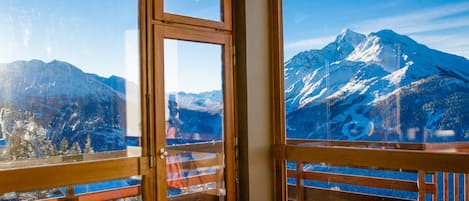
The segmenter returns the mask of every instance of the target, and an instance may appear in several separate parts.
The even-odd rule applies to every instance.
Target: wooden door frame
[[[282,0],[271,0],[269,5],[270,17],[270,25],[271,33],[270,37],[271,69],[271,80],[272,92],[271,90],[272,98],[271,97],[272,120],[273,124],[272,129],[273,147],[272,145],[273,155],[273,160],[274,196],[274,201],[284,201],[288,200],[287,175],[286,164],[285,160],[280,159],[276,157],[277,153],[275,153],[276,147],[286,145],[285,113],[284,90],[284,66],[283,62],[284,58],[283,53],[283,25],[282,4]]]
[[[225,171],[226,197],[228,201],[236,201],[236,181],[235,170],[236,165],[235,156],[235,144],[234,87],[234,72],[232,57],[232,37],[230,32],[220,31],[203,27],[196,27],[180,24],[175,24],[156,21],[153,26],[154,48],[154,57],[155,64],[154,69],[155,87],[153,93],[156,96],[155,101],[155,112],[156,150],[166,147],[166,141],[165,116],[160,114],[165,114],[164,67],[164,39],[172,39],[222,45],[223,51],[223,83],[224,111],[223,109],[224,124],[223,129],[224,137]],[[157,200],[167,200],[166,159],[162,158],[156,157],[157,192]]]

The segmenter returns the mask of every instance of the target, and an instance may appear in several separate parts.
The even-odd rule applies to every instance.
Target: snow
[[[108,86],[88,75],[76,67],[68,63],[55,60],[48,63],[43,62],[39,60],[32,60],[30,61],[18,61],[7,64],[0,64],[0,73],[3,77],[0,81],[0,90],[3,95],[0,100],[7,101],[20,101],[27,97],[49,97],[65,95],[74,97],[99,96],[102,98],[108,98],[115,95],[115,92]]]
[[[335,118],[328,121],[337,123],[342,125],[341,131],[348,140],[357,140],[371,134],[375,129],[375,122],[364,115],[369,109],[403,91],[408,91],[413,88],[417,87],[431,77],[437,75],[450,76],[454,78],[444,83],[449,91],[452,86],[465,86],[469,79],[469,61],[462,57],[445,53],[428,47],[415,41],[407,36],[398,34],[391,30],[383,30],[365,35],[356,33],[350,30],[346,29],[337,36],[336,40],[319,50],[311,50],[300,53],[287,62],[285,66],[285,85],[286,109],[287,117],[291,112],[305,108],[312,108],[320,104],[338,102],[343,108],[338,112],[333,107]],[[441,117],[433,113],[429,122],[439,122]],[[287,119],[287,130],[294,131],[299,129],[290,125]],[[433,130],[439,130],[433,125],[426,125]]]
[[[223,108],[223,102],[222,91],[218,90],[206,92],[196,94],[194,93],[190,93],[180,92],[176,93],[176,100],[179,107],[198,111],[202,111],[212,113],[220,113]],[[166,104],[168,99],[169,94],[175,94],[173,93],[168,93],[165,97]]]
[[[345,123],[342,127],[342,132],[348,141],[349,140],[358,140],[368,135],[372,135],[374,130],[374,125],[372,121],[371,121],[363,115],[358,113],[357,111],[358,107],[358,105],[353,105],[352,107],[347,110],[341,115],[334,120],[337,120],[344,121],[347,117],[351,117],[352,120]]]
[[[389,80],[392,84],[397,85],[399,85],[400,84],[402,79],[404,78],[409,67],[410,66],[405,66],[405,67],[400,69],[396,71],[395,71],[389,75],[384,77],[383,79]]]

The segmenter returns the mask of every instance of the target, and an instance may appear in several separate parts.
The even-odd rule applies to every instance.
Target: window
[[[200,1],[196,0],[179,1],[171,0],[157,0],[154,5],[154,19],[161,20],[167,22],[175,22],[188,25],[194,25],[198,27],[215,28],[221,30],[231,30],[232,27],[231,0],[204,0]]]
[[[182,15],[191,17],[204,19],[216,21],[222,21],[222,1],[218,0],[208,0],[200,1],[194,0],[186,1],[182,4],[180,1],[168,0],[164,0],[164,12],[169,13]]]
[[[414,2],[392,5],[384,5],[380,2],[375,2],[375,7],[367,8],[360,4],[331,4],[319,1],[311,2],[295,2],[285,0],[284,5],[285,76],[286,124],[288,138],[300,138],[356,141],[357,140],[426,143],[436,143],[460,141],[468,141],[467,112],[469,107],[464,101],[468,95],[464,82],[469,73],[465,66],[469,66],[468,59],[469,55],[464,49],[464,45],[456,42],[464,39],[467,31],[464,25],[442,26],[447,21],[468,19],[468,15],[450,16],[464,12],[458,10],[426,16],[427,12],[437,12],[457,7],[459,4],[441,4],[431,3],[420,5]],[[321,7],[321,12],[308,13],[310,9]],[[342,15],[351,16],[345,19]],[[321,18],[325,20],[310,20]]]
[[[274,20],[275,37],[282,52],[274,58],[279,66],[277,73],[282,80],[275,83],[285,102],[274,105],[284,116],[285,123],[275,134],[278,146],[278,159],[284,159],[278,161],[276,174],[289,176],[280,181],[288,193],[278,197],[301,200],[328,195],[330,199],[361,200],[364,194],[370,194],[376,198],[391,197],[398,199],[428,200],[457,199],[467,194],[467,178],[460,174],[468,171],[460,169],[461,165],[443,162],[453,160],[467,152],[468,113],[467,96],[467,80],[469,64],[467,44],[461,43],[466,37],[468,30],[465,24],[447,22],[467,21],[467,3],[449,2],[428,2],[421,4],[414,1],[388,3],[368,1],[359,2],[301,1],[283,0],[274,5],[274,13],[279,13]],[[445,157],[440,167],[433,166],[442,152]],[[283,116],[278,116],[280,123]]]
[[[50,0],[38,3],[28,3],[21,1],[5,1],[1,7],[2,30],[7,30],[0,36],[3,41],[0,70],[2,75],[1,126],[2,136],[5,140],[4,151],[1,156],[4,161],[43,158],[53,156],[72,155],[125,150],[131,145],[139,146],[140,131],[139,70],[138,1],[115,4],[112,0],[91,4],[76,1],[66,2]],[[110,7],[105,12],[101,12],[103,7]],[[114,19],[117,23],[109,23],[109,19]],[[117,20],[114,16],[120,16]]]
[[[0,108],[0,199],[49,199],[53,200],[84,199],[94,200],[99,195],[102,199],[153,200],[220,199],[235,200],[234,163],[234,133],[233,70],[231,48],[231,1],[211,2],[218,8],[200,12],[208,15],[201,16],[189,13],[187,8],[201,4],[163,4],[163,0],[153,1],[140,0],[122,2],[113,0],[93,1],[66,1],[50,0],[29,2],[8,0],[0,3],[0,40],[4,45],[0,49],[0,71],[2,78]],[[212,19],[201,19],[205,16],[217,16]],[[211,79],[201,79],[209,74]]]
[[[1,199],[35,200],[68,195],[68,190],[54,187],[63,186],[67,189],[76,189],[77,194],[90,193],[95,189],[102,191],[118,188],[125,188],[140,184],[140,179],[136,179],[146,167],[139,168],[142,152],[142,132],[140,84],[141,80],[141,51],[139,16],[140,1],[117,1],[113,0],[95,1],[61,1],[55,0],[33,1],[7,1],[0,2],[0,44],[0,81],[0,159],[0,195]],[[101,182],[84,188],[76,184]],[[50,190],[33,191],[33,190],[55,188]],[[130,177],[134,179],[115,180]],[[133,196],[140,195],[138,190]]]

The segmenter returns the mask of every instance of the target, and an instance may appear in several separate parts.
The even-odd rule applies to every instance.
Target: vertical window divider
[[[277,148],[284,149],[286,144],[285,125],[284,87],[283,56],[283,32],[282,9],[282,0],[274,0],[270,2],[269,9],[271,13],[270,18],[270,25],[271,33],[270,37],[271,63],[271,83],[272,89],[271,88],[272,99],[271,97],[272,119],[273,124],[272,133],[272,150],[276,150]],[[274,181],[273,185],[274,191],[274,200],[279,201],[284,201],[288,200],[287,176],[286,163],[287,161],[273,157],[273,175]]]

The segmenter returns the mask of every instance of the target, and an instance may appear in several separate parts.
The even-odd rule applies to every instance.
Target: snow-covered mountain
[[[222,91],[218,90],[213,90],[215,91],[210,91],[198,93],[193,93],[179,92],[176,94],[177,100],[179,107],[193,110],[202,111],[215,114],[216,113],[220,113],[222,109],[223,105]],[[167,100],[168,95],[167,93],[166,98]]]
[[[23,115],[2,116],[3,123],[8,122],[13,123],[26,118],[38,123],[40,127],[45,128],[47,137],[57,146],[63,139],[67,139],[69,145],[76,142],[83,146],[89,133],[92,139],[92,144],[96,151],[125,149],[124,139],[126,122],[125,115],[126,106],[125,95],[102,82],[99,77],[87,74],[71,64],[55,60],[48,63],[38,60],[18,61],[7,64],[0,64],[0,95],[0,106],[14,113],[28,113],[28,118]],[[15,116],[23,118],[15,120]],[[7,123],[8,128],[13,126]]]
[[[166,101],[170,95],[174,95],[178,106],[179,117],[181,125],[180,126],[180,132],[189,136],[193,136],[194,133],[197,133],[201,140],[207,141],[214,140],[218,140],[222,139],[223,119],[222,121],[223,113],[223,102],[222,91],[217,90],[199,93],[188,93],[182,92],[166,94]]]
[[[138,132],[138,128],[132,130],[126,122],[127,109],[137,109],[140,102],[139,89],[138,85],[116,76],[105,78],[94,74],[86,73],[69,63],[55,60],[47,63],[39,60],[17,61],[6,64],[0,64],[0,138],[8,138],[21,121],[27,131],[29,125],[35,125],[39,130],[43,130],[40,138],[47,137],[58,149],[63,139],[67,139],[69,147],[77,142],[84,149],[89,134],[91,138],[91,144],[95,151],[107,151],[124,149],[126,132]],[[182,127],[180,131],[190,133],[208,133],[214,135],[213,139],[218,139],[221,135],[222,98],[221,91],[214,91],[201,93],[185,93],[181,92],[177,93]]]
[[[430,141],[465,140],[469,138],[469,86],[469,62],[466,58],[438,51],[419,43],[404,35],[400,35],[391,30],[382,30],[366,36],[346,29],[332,42],[322,49],[302,52],[285,63],[285,90],[287,117],[287,136],[292,137],[344,139],[351,140],[379,140]]]

